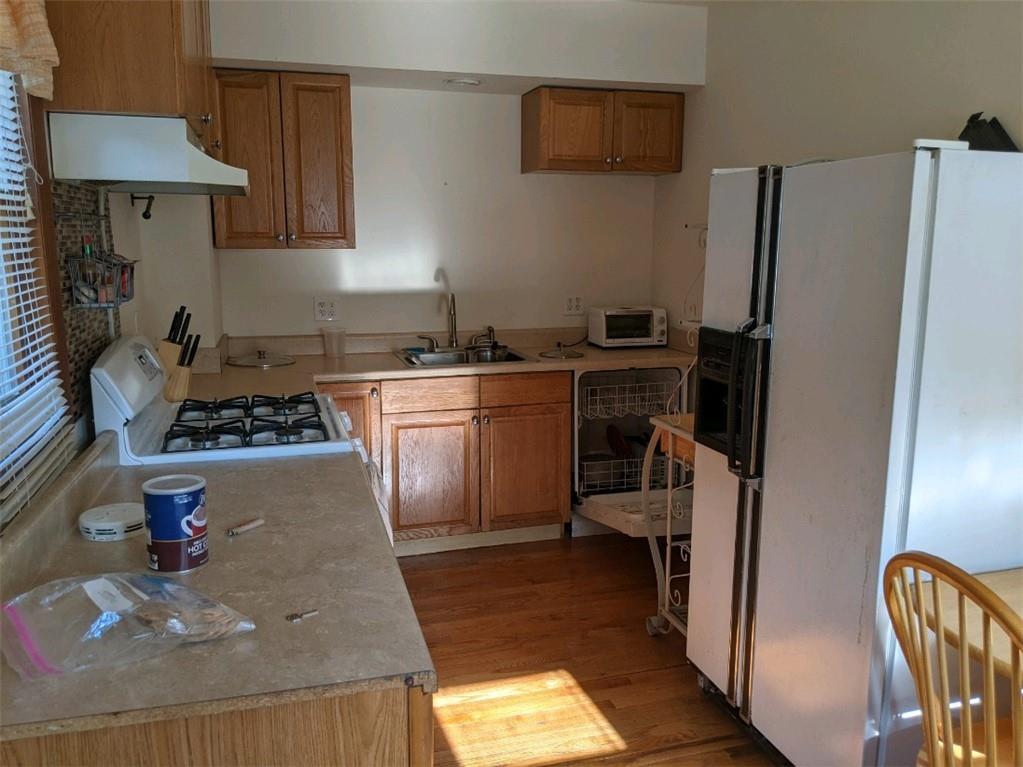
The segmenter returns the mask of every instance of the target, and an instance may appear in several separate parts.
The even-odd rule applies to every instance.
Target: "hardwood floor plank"
[[[676,633],[653,639],[646,634],[644,619],[655,611],[656,589],[646,543],[614,535],[447,552],[399,560],[438,673],[440,688],[434,699],[436,767],[592,765],[769,765],[770,761],[727,714],[698,692],[695,671],[685,663],[684,640]]]

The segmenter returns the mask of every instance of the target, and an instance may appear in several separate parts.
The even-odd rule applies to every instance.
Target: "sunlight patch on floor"
[[[462,767],[485,767],[491,765],[507,765],[517,767],[537,767],[574,759],[607,755],[625,751],[625,742],[572,675],[564,669],[548,672],[443,688],[434,696],[434,713],[453,756]]]

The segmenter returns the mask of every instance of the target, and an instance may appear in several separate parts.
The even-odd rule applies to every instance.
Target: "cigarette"
[[[227,536],[231,537],[236,536],[262,526],[265,522],[263,518],[257,518],[227,530]]]

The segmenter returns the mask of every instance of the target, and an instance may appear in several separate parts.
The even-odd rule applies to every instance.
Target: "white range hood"
[[[248,195],[248,175],[246,170],[230,166],[213,159],[191,142],[185,118],[127,116],[54,112],[49,114],[49,133],[52,175],[54,179],[88,181],[110,184],[109,191],[155,194]]]

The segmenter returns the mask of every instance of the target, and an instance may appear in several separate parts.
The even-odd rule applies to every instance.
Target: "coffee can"
[[[148,567],[161,572],[186,573],[205,565],[209,560],[206,503],[206,480],[199,475],[176,474],[157,477],[142,483],[147,537]]]

